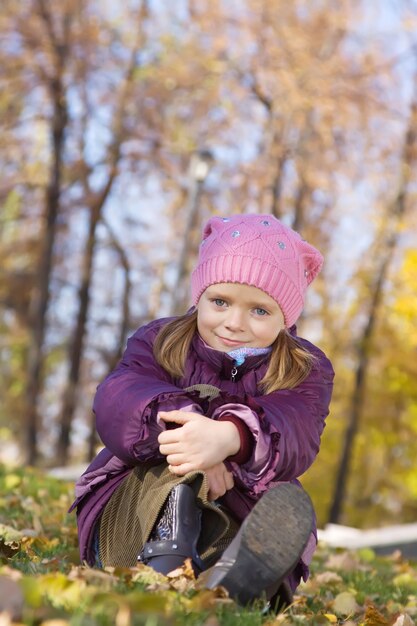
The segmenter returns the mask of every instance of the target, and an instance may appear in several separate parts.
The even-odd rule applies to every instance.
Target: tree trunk
[[[121,146],[124,136],[124,121],[125,109],[137,62],[138,45],[133,48],[121,90],[119,105],[115,113],[113,128],[113,140],[108,150],[108,158],[109,172],[107,180],[102,190],[95,194],[91,193],[87,179],[84,180],[84,188],[87,196],[91,196],[90,205],[90,218],[88,238],[84,256],[81,283],[78,294],[78,310],[76,324],[70,344],[69,365],[69,377],[64,393],[57,447],[57,457],[60,463],[64,465],[68,462],[69,454],[71,430],[76,404],[77,389],[79,382],[90,299],[90,293],[92,278],[92,270],[96,240],[96,229],[102,215],[102,210],[110,192],[117,173],[117,169],[121,154]],[[138,41],[140,38],[140,31],[138,30]],[[142,17],[142,11],[138,17]]]
[[[79,380],[82,355],[90,298],[90,292],[92,277],[92,270],[96,237],[96,229],[101,215],[102,203],[92,208],[90,216],[89,232],[83,260],[83,268],[78,297],[78,311],[76,324],[70,345],[70,365],[67,385],[65,390],[60,423],[60,431],[57,446],[57,457],[61,465],[66,465],[69,454],[70,434],[73,416],[76,404],[76,393]]]
[[[189,194],[187,214],[187,220],[183,235],[182,246],[177,271],[177,277],[173,292],[171,311],[172,315],[179,315],[185,312],[187,297],[188,293],[186,285],[186,279],[188,275],[188,260],[193,251],[193,233],[198,221],[198,216],[203,183],[200,181],[192,181],[192,185]]]
[[[406,209],[406,203],[412,168],[416,160],[417,100],[412,105],[409,125],[406,136],[402,162],[400,188],[396,198],[388,210],[386,235],[383,241],[381,260],[371,296],[368,319],[359,342],[357,363],[354,386],[348,417],[348,424],[344,440],[341,458],[337,474],[329,517],[329,523],[339,523],[341,518],[346,497],[347,486],[356,436],[360,428],[366,390],[366,382],[371,353],[373,336],[378,314],[384,296],[384,286],[399,238],[401,225]]]
[[[35,465],[38,461],[38,432],[39,428],[38,407],[38,401],[42,388],[43,347],[45,338],[46,318],[50,298],[49,289],[52,266],[53,250],[56,232],[56,225],[59,209],[63,163],[64,137],[68,118],[63,81],[65,54],[64,46],[55,50],[57,54],[56,73],[50,80],[48,87],[50,92],[53,109],[51,132],[52,155],[50,172],[45,201],[44,232],[30,308],[31,334],[28,352],[26,393],[27,411],[26,455],[28,464]],[[50,27],[50,18],[41,2],[39,6],[40,13],[46,24],[49,33]]]
[[[131,285],[130,278],[130,268],[128,258],[122,246],[117,239],[109,224],[106,221],[105,224],[110,236],[112,246],[118,254],[125,274],[125,283],[122,301],[122,317],[120,325],[118,343],[117,341],[116,349],[112,358],[108,370],[108,374],[112,371],[120,359],[124,348],[128,331],[130,324],[130,305],[129,305]],[[96,447],[99,441],[96,429],[94,414],[91,411],[89,426],[89,433],[86,460],[89,461],[93,458],[96,452]]]

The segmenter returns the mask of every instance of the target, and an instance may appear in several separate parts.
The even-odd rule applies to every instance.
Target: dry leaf
[[[292,626],[293,622],[283,613],[281,613],[271,622],[271,626]]]
[[[364,626],[388,626],[389,622],[385,618],[373,605],[367,605],[364,618]]]
[[[171,571],[166,574],[167,578],[178,578],[183,575],[183,570],[182,566]]]
[[[14,621],[20,619],[23,610],[24,600],[22,589],[18,583],[8,577],[0,575],[0,612],[7,612]]]
[[[348,592],[343,592],[338,594],[335,598],[333,602],[333,609],[335,613],[340,615],[345,616],[358,612],[360,608],[356,601],[355,597],[352,593]]]
[[[412,619],[408,614],[401,614],[396,620],[392,626],[415,626],[415,622]]]
[[[211,616],[209,616],[207,620],[204,622],[203,626],[220,626],[220,623],[217,618],[213,615]]]
[[[327,571],[316,575],[314,579],[317,584],[321,585],[325,585],[338,584],[343,582],[342,578],[336,573],[331,571]]]
[[[330,555],[326,563],[326,567],[329,569],[333,569],[340,570],[347,572],[354,571],[358,569],[359,563],[357,558],[352,554],[348,552],[342,552],[344,553],[334,554]]]

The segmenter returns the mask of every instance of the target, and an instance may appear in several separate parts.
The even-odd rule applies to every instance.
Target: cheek
[[[267,343],[272,344],[278,336],[280,329],[275,321],[264,325],[259,331],[260,335]]]
[[[213,324],[212,320],[212,316],[209,311],[208,311],[204,308],[202,308],[202,309],[198,311],[197,320],[197,328],[199,332],[200,332],[206,328],[212,326]]]

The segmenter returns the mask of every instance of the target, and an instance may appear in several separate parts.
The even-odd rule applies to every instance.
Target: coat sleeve
[[[201,413],[201,409],[195,401],[180,388],[173,384],[171,377],[154,359],[152,348],[153,342],[161,325],[154,322],[139,329],[128,341],[126,350],[120,362],[113,372],[99,385],[94,401],[93,408],[96,418],[96,425],[98,433],[106,447],[121,460],[130,465],[163,457],[159,452],[157,436],[165,426],[157,422],[157,411],[162,410],[190,410]]]
[[[330,362],[322,352],[315,348],[316,360],[308,377],[296,388],[276,391],[269,394],[252,397],[247,396],[243,407],[236,406],[235,412],[231,404],[218,408],[216,414],[221,415],[223,411],[232,412],[245,421],[252,433],[256,443],[252,457],[243,465],[229,463],[230,467],[238,483],[254,495],[262,493],[271,481],[289,481],[298,478],[311,466],[319,451],[321,438],[329,408],[333,385],[334,372]]]

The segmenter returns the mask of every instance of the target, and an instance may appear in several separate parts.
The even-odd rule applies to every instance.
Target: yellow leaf
[[[329,622],[333,623],[337,623],[338,619],[334,614],[327,613],[323,615],[328,619]]]
[[[359,611],[359,607],[353,594],[349,592],[343,592],[338,594],[335,598],[333,602],[333,609],[335,612],[337,614],[346,616],[355,613]]]
[[[410,573],[406,572],[408,573],[403,573],[396,576],[393,580],[393,584],[399,587],[406,587],[413,586],[413,587],[417,586],[417,582],[415,577]]]
[[[7,474],[4,480],[6,490],[12,490],[21,484],[21,477],[16,474]]]

